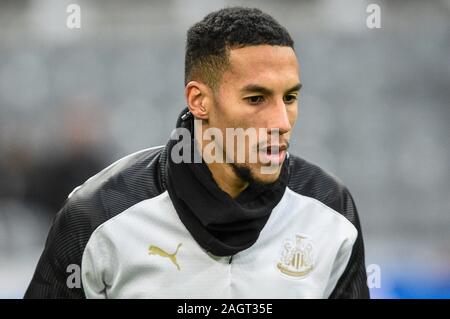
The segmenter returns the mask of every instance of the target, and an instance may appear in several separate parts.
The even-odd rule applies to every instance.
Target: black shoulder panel
[[[81,268],[81,262],[84,249],[93,231],[101,224],[139,202],[156,196],[162,193],[165,188],[160,180],[161,156],[164,151],[164,147],[157,147],[132,154],[119,160],[88,180],[81,186],[75,189],[55,217],[42,254],[31,282],[25,294],[25,298],[85,298],[82,287],[70,288],[66,281],[71,273],[67,269],[71,265],[75,265]]]

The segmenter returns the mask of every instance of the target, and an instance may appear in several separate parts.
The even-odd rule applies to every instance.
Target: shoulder
[[[353,236],[351,243],[347,243],[347,247],[340,253],[333,272],[333,276],[335,284],[333,290],[329,296],[331,298],[369,298],[369,292],[366,283],[367,279],[364,258],[364,246],[360,222],[356,206],[350,192],[344,184],[337,178],[316,165],[296,156],[290,155],[289,160],[290,176],[288,184],[289,188],[296,193],[313,199],[322,203],[347,220],[354,226]],[[336,229],[336,224],[333,223],[332,229]]]
[[[338,178],[316,165],[300,157],[290,154],[289,159],[289,176],[288,187],[293,191],[301,195],[312,198],[322,203],[345,217],[354,224],[356,221],[356,208],[349,190]]]
[[[105,222],[139,202],[159,195],[164,191],[161,184],[159,170],[159,160],[163,147],[155,147],[134,153],[120,159],[90,178],[86,182],[74,189],[67,199],[64,205],[55,218],[53,226],[57,234],[66,236],[69,234],[79,245],[84,246],[95,229]]]
[[[91,236],[98,227],[110,219],[124,211],[129,207],[146,199],[154,197],[163,192],[161,177],[160,158],[164,153],[164,147],[157,147],[137,152],[122,158],[87,180],[84,184],[78,187],[71,193],[60,211],[56,214],[42,254],[32,280],[25,295],[26,298],[62,298],[81,298],[85,296],[82,287],[69,288],[67,283],[69,267],[73,265],[81,265],[83,252]]]

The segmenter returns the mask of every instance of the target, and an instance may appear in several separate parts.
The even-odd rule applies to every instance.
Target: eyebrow
[[[257,92],[262,94],[269,95],[273,93],[273,91],[272,90],[267,88],[260,85],[254,84],[249,84],[245,86],[240,90],[242,93]],[[285,92],[286,93],[291,92],[298,91],[302,88],[302,84],[300,83],[298,83],[292,87]]]

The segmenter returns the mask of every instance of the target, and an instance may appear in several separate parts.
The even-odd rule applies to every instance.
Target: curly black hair
[[[294,43],[291,37],[285,28],[278,23],[274,18],[258,9],[254,8],[234,7],[229,7],[211,13],[204,17],[204,19],[194,25],[188,30],[187,35],[185,58],[185,86],[189,81],[196,80],[200,80],[213,88],[217,88],[221,74],[226,68],[228,64],[228,49],[267,44],[270,45],[287,46],[294,49]]]

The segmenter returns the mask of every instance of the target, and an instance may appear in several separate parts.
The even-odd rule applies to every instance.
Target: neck
[[[215,181],[221,190],[225,192],[230,195],[230,197],[234,198],[238,197],[240,193],[248,187],[249,183],[243,180],[238,176],[236,174],[230,164],[224,163],[218,163],[214,161],[205,161]],[[201,154],[203,154],[203,149],[207,141],[201,142],[200,138],[204,137],[203,136],[203,125],[199,126],[194,124],[195,136],[200,149]]]
[[[236,198],[243,191],[248,187],[249,183],[243,180],[237,176],[233,169],[229,164],[223,163],[207,163],[208,168],[211,172],[214,179],[220,188],[225,192],[231,196],[229,197]]]

